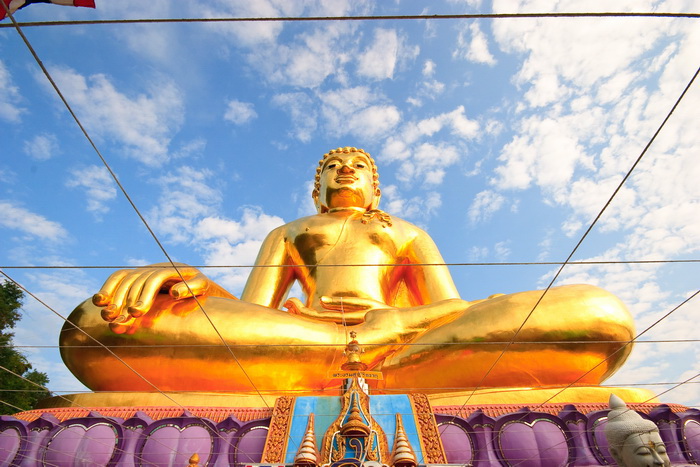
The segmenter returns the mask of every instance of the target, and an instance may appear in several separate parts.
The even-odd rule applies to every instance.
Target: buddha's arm
[[[293,283],[295,278],[295,271],[285,243],[285,238],[287,234],[287,225],[274,229],[266,238],[260,249],[253,269],[250,274],[240,300],[265,306],[271,308],[279,308]]]
[[[413,266],[407,266],[404,279],[412,299],[416,305],[435,303],[442,300],[459,299],[460,295],[455,286],[450,273],[437,247],[431,238],[422,230],[416,228],[415,235],[404,252]]]

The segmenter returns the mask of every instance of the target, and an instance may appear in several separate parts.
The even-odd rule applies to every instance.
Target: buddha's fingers
[[[172,286],[169,292],[174,299],[181,299],[206,294],[210,287],[211,282],[204,274],[198,273],[195,277],[188,279],[184,282],[180,282]]]
[[[284,306],[290,314],[304,316],[314,318],[318,318],[318,313],[317,311],[307,307],[296,297],[291,297],[285,302]]]
[[[381,309],[390,307],[386,304],[372,299],[353,297],[334,297],[322,296],[320,299],[321,304],[325,309],[342,312],[353,311],[366,311],[374,309]]]
[[[119,270],[109,276],[98,293],[93,296],[92,301],[95,306],[104,307],[112,303],[112,298],[115,291],[125,276],[131,272],[131,270]]]
[[[139,275],[137,279],[132,283],[127,296],[125,306],[129,314],[133,317],[140,317],[148,310],[140,308],[142,304],[141,297],[145,285],[149,278],[158,271],[157,268],[145,271]]]
[[[197,275],[199,273],[197,269],[189,267],[181,267],[177,269],[170,267],[163,268],[154,268],[143,271],[140,275],[146,278],[136,281],[136,279],[130,283],[135,289],[129,297],[131,301],[128,310],[129,314],[135,317],[141,316],[149,311],[153,305],[156,297],[160,291]]]
[[[149,270],[126,270],[126,274],[124,274],[119,284],[112,294],[108,307],[102,311],[102,318],[110,322],[128,319],[127,308],[127,299],[134,283],[138,281],[142,276],[150,274]]]

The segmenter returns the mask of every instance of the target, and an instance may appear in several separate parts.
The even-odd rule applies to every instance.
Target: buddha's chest
[[[373,262],[393,259],[400,248],[394,229],[382,226],[379,222],[362,223],[360,219],[345,219],[341,222],[321,222],[310,225],[288,238],[288,247],[293,254],[303,260],[304,264],[316,265],[320,262],[336,264]]]

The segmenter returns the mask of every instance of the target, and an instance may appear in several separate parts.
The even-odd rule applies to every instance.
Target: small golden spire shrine
[[[320,455],[316,446],[316,441],[314,425],[314,415],[313,413],[309,415],[306,432],[303,439],[294,461],[294,467],[316,467],[319,465]]]
[[[341,366],[341,369],[351,371],[363,371],[367,369],[367,365],[361,361],[361,354],[365,351],[360,346],[356,338],[358,334],[354,331],[350,331],[349,336],[350,334],[351,340],[346,345],[344,353],[346,360]]]
[[[396,433],[391,458],[391,465],[394,467],[417,467],[417,460],[404,429],[401,414],[397,413],[396,416]]]

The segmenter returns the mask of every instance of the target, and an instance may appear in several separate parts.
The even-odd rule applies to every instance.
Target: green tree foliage
[[[45,373],[34,370],[26,357],[15,348],[13,342],[14,335],[11,331],[21,318],[20,310],[23,298],[23,292],[13,283],[8,281],[0,284],[0,365],[5,368],[33,382],[45,387],[49,380]],[[26,410],[33,408],[37,401],[50,396],[50,393],[0,368],[0,400],[5,403],[0,404],[0,414],[12,414],[17,412],[16,407]]]

